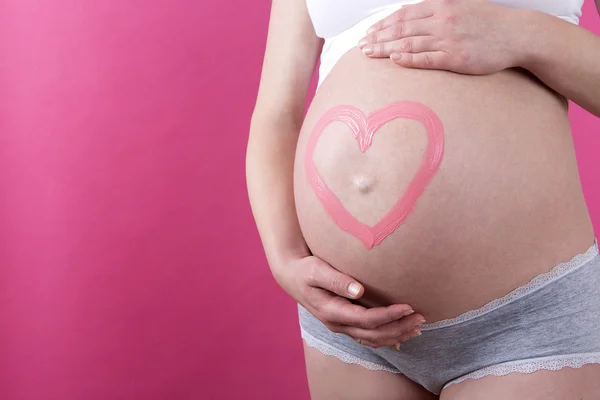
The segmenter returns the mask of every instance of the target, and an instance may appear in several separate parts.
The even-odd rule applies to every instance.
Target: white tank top
[[[316,34],[325,40],[321,55],[319,71],[319,86],[334,66],[345,53],[357,45],[358,41],[365,36],[367,29],[374,23],[398,10],[402,5],[418,3],[422,0],[306,0],[307,6]],[[584,0],[491,0],[495,3],[508,7],[534,9],[553,15],[572,23],[578,24]]]

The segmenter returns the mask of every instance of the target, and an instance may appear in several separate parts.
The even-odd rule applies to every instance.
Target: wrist
[[[302,259],[311,255],[311,254],[306,244],[304,241],[294,246],[279,246],[266,252],[268,263],[273,275],[277,282],[281,285],[280,279],[285,279],[286,273],[290,272],[289,264],[296,260]]]
[[[545,41],[546,36],[543,31],[548,22],[557,18],[536,10],[520,9],[515,9],[515,20],[516,26],[512,33],[514,39],[511,45],[515,60],[515,66],[530,70],[543,61],[545,57],[545,52],[547,48]]]

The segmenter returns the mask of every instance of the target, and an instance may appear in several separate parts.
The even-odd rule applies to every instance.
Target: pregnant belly
[[[295,199],[301,230],[312,253],[362,282],[367,287],[363,305],[376,305],[400,302],[410,304],[430,321],[452,317],[485,304],[588,248],[593,242],[593,232],[581,190],[565,103],[554,93],[528,74],[513,69],[489,76],[466,76],[446,72],[402,69],[388,60],[367,59],[355,48],[343,57],[320,87],[306,116],[298,142],[294,175]],[[355,116],[340,118],[321,127],[318,122],[335,111]],[[395,113],[388,108],[394,104],[401,108]],[[372,138],[367,138],[369,129],[374,131]],[[367,122],[363,115],[372,115]]]

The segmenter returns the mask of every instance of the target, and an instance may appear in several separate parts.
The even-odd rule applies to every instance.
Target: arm
[[[292,182],[293,165],[297,139],[302,124],[307,91],[316,65],[321,45],[319,38],[315,35],[303,1],[275,1],[272,6],[269,30],[258,96],[252,117],[246,163],[247,183],[251,206],[269,264],[274,268],[290,258],[310,254],[301,234],[295,211]]]
[[[311,255],[301,233],[295,209],[293,190],[293,166],[297,140],[304,116],[304,109],[307,92],[321,48],[321,42],[314,32],[304,0],[273,0],[269,30],[258,96],[251,123],[246,160],[246,172],[248,191],[253,214],[273,276],[285,291],[334,332],[343,333],[374,347],[396,345],[418,334],[413,329],[420,324],[422,316],[411,311],[410,306],[401,304],[366,309],[347,300],[360,298],[364,292],[363,286],[351,277],[338,271],[323,261]]]
[[[512,67],[522,67],[529,70],[547,85],[596,115],[600,115],[600,38],[587,30],[548,14],[537,11],[506,7],[485,0],[425,0],[417,4],[407,5],[373,25],[359,44],[365,54],[370,57],[389,57],[400,66],[408,68],[437,69],[467,74],[490,74]]]
[[[591,113],[600,117],[600,37],[587,30],[552,16],[536,11],[523,12],[524,26],[528,27],[525,40],[519,41],[523,47],[524,56],[520,66],[530,71],[534,74],[548,86],[581,106]],[[600,0],[595,1],[600,10]]]

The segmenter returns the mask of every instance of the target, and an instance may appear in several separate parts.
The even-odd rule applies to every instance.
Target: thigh
[[[437,400],[437,397],[420,386],[402,375],[392,373],[385,371],[373,371],[358,365],[345,363],[334,357],[325,355],[304,343],[304,348],[308,380],[312,400]]]
[[[477,380],[467,380],[455,385],[451,385],[442,391],[440,400],[476,400],[480,399],[491,400],[519,400],[523,399],[532,400],[596,400],[600,391],[600,365],[587,365],[577,369],[571,368],[564,368],[557,371],[541,370],[531,374],[513,373],[502,377],[490,376]]]

